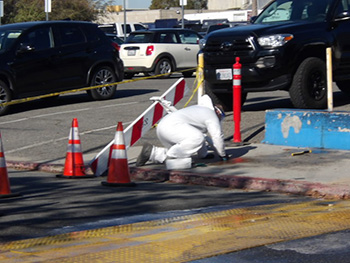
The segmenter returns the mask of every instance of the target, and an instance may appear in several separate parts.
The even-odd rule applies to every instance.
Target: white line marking
[[[13,123],[34,119],[51,116],[63,114],[70,114],[73,112],[87,111],[92,109],[93,108],[84,108],[82,109],[81,109],[65,111],[58,112],[45,114],[33,116],[16,120],[7,121],[3,122],[0,122],[0,125],[8,124]],[[131,102],[129,103],[123,103],[115,105],[107,105],[96,108],[93,109],[98,109],[113,107],[116,107],[135,104],[139,103],[137,102]]]
[[[5,152],[7,153],[12,153],[40,146],[47,144],[49,144],[60,141],[65,140],[69,141],[68,140],[69,135],[68,137],[63,137],[42,142],[30,145],[25,146],[20,148],[18,148],[11,150]],[[113,128],[116,129],[117,125],[115,125],[111,126],[102,128],[95,129],[82,132],[79,132],[79,135],[83,135],[88,134],[95,132],[111,129]],[[122,124],[125,125],[127,125],[131,123],[132,122],[126,122]]]

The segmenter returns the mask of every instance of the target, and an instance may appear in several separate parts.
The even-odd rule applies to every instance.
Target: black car
[[[204,55],[204,66],[205,86],[206,90],[215,100],[225,104],[227,109],[232,109],[232,66],[235,62],[235,58],[239,56],[242,67],[242,85],[243,93],[242,102],[245,99],[247,92],[282,90],[288,91],[293,105],[298,108],[325,108],[327,104],[326,48],[331,47],[333,55],[333,78],[337,85],[343,92],[350,94],[350,2],[337,0],[274,0],[253,20],[252,24],[214,31],[208,35],[202,43],[202,51]]]
[[[117,82],[124,78],[123,63],[119,56],[119,52],[116,45],[94,23],[71,21],[40,21],[38,22],[29,22],[4,25],[0,27],[0,102],[6,102],[16,99],[46,94],[84,87]],[[111,99],[115,94],[117,86],[103,87],[87,91],[90,96],[96,100]],[[0,115],[5,114],[9,106],[0,107]]]
[[[121,45],[124,43],[124,40],[120,38],[115,34],[105,33],[107,37],[108,37],[114,42],[120,46]]]

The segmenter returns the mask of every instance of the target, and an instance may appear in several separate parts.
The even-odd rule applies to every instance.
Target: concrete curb
[[[226,175],[201,174],[188,172],[159,170],[140,168],[131,168],[131,172],[133,179],[140,180],[154,180],[165,181],[167,180],[174,183],[200,185],[232,188],[237,189],[280,192],[321,198],[334,199],[350,199],[350,190],[348,187],[340,185],[327,185],[320,183],[315,183],[306,181],[284,180],[242,176]]]
[[[174,183],[200,185],[220,187],[226,187],[236,189],[252,190],[277,192],[316,197],[316,198],[337,199],[350,199],[350,188],[342,185],[338,185],[334,184],[328,185],[320,183],[316,183],[305,181],[286,180],[230,175],[222,175],[195,173],[184,171],[174,171],[159,169],[130,167],[130,175],[132,180],[137,181],[150,181],[163,182],[168,181]],[[60,174],[63,174],[64,165],[60,164],[33,163],[27,162],[23,162],[7,161],[7,167],[13,169],[22,170],[37,171]],[[86,174],[91,175],[93,174],[91,170],[87,168]]]

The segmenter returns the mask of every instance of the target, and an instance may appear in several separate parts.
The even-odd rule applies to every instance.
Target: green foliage
[[[178,0],[152,0],[152,5],[151,3],[150,9],[167,9],[171,7],[180,7],[180,1]],[[207,4],[208,0],[187,0],[187,4],[185,7],[185,9],[207,9]]]
[[[58,20],[67,19],[85,21],[93,21],[97,19],[98,15],[103,15],[105,5],[111,5],[112,0],[104,1],[106,0],[52,0],[51,7],[52,12],[48,13],[49,20]],[[4,0],[4,16],[1,20],[2,24],[5,24],[18,22],[35,21],[46,20],[45,5],[45,0]]]

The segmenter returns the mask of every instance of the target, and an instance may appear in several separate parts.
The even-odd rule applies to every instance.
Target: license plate
[[[128,56],[135,56],[136,54],[136,50],[128,50]]]
[[[217,80],[232,80],[232,69],[230,68],[226,69],[218,69],[216,70],[216,74]]]

